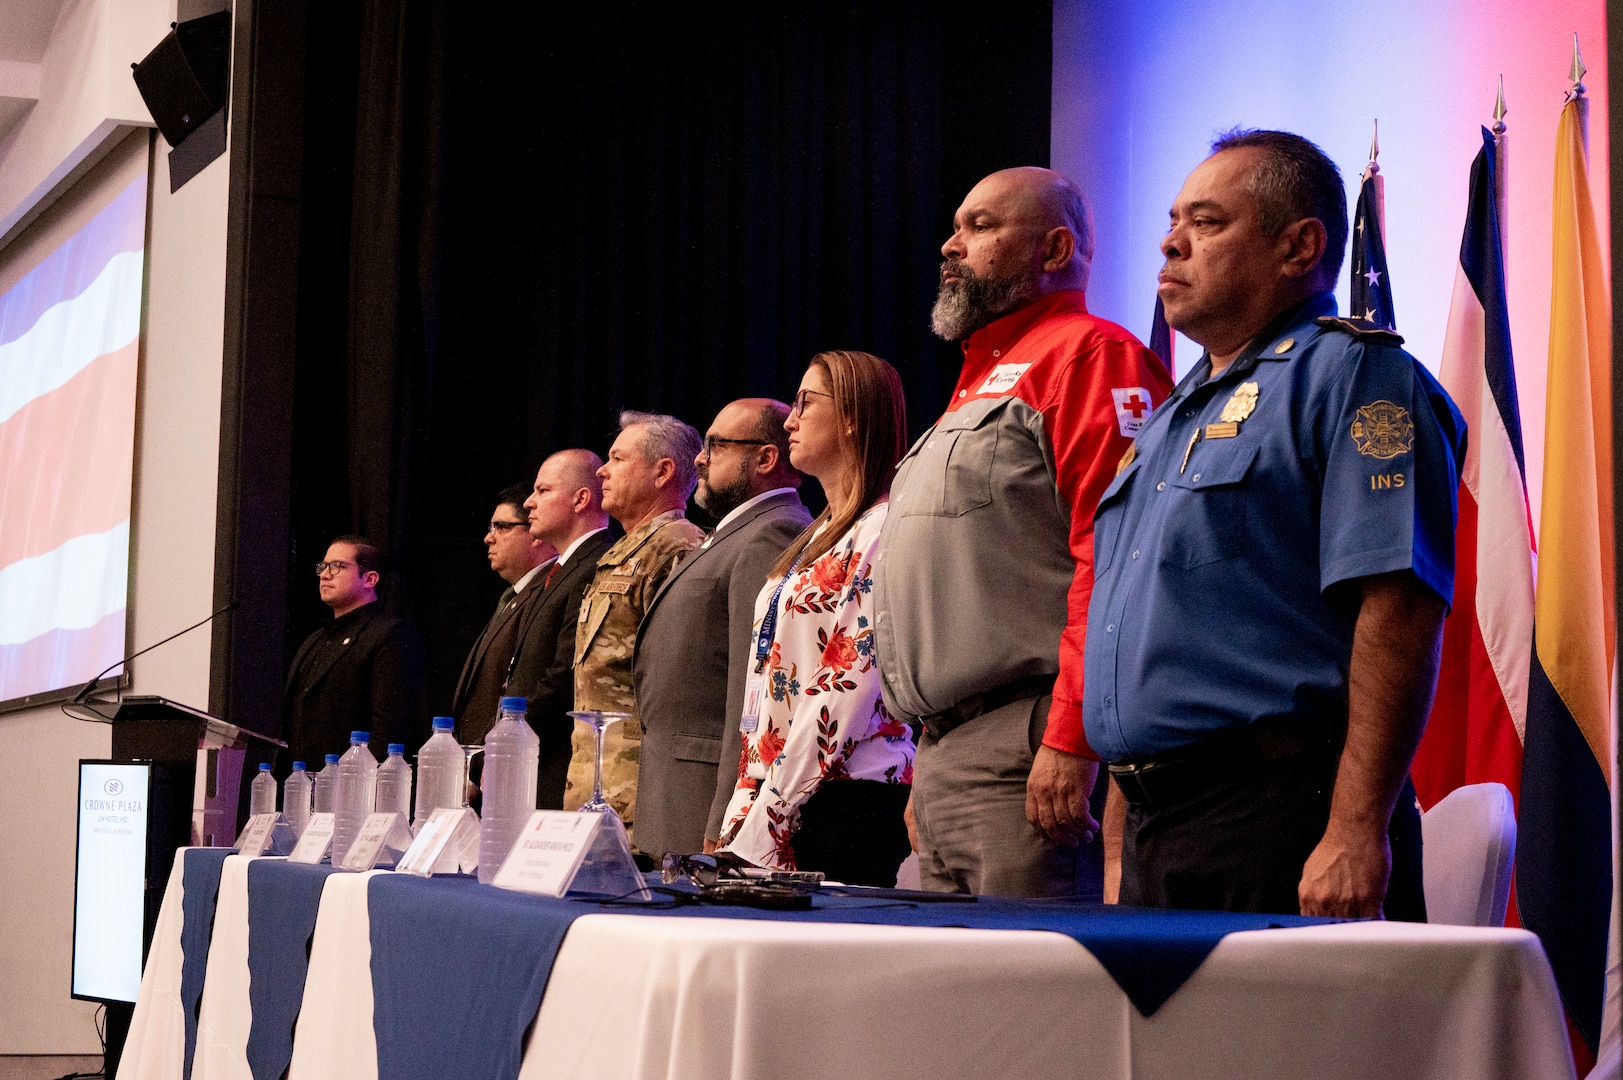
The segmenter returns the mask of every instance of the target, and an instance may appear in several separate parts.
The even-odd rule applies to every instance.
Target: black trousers
[[[1129,805],[1124,834],[1121,904],[1138,906],[1290,914],[1299,913],[1298,887],[1305,862],[1322,838],[1327,825],[1338,754],[1317,748],[1279,760],[1198,773],[1187,786],[1152,804]],[[1412,783],[1406,780],[1388,829],[1393,863],[1384,911],[1388,919],[1417,922],[1426,921],[1422,875],[1420,819]]]
[[[792,840],[798,869],[823,872],[828,879],[851,884],[894,887],[899,867],[911,850],[903,816],[911,787],[868,780],[836,780],[823,783],[800,808],[800,825]]]

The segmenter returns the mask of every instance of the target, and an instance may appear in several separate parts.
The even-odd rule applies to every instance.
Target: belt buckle
[[[1149,775],[1157,767],[1155,762],[1139,764],[1133,763],[1119,765],[1113,764],[1109,766],[1111,776],[1129,802],[1142,805],[1154,802],[1153,779],[1149,779]]]

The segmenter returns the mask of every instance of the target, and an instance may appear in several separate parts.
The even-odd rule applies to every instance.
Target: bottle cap
[[[327,764],[337,764],[340,760],[340,756],[336,754],[328,754],[324,756]]]
[[[392,743],[387,745],[387,751],[390,755],[399,754],[403,755],[405,748],[404,744],[398,744]]]
[[[306,771],[307,767],[305,761],[294,761],[291,767],[293,771]]]
[[[352,745],[357,744],[369,744],[369,732],[365,731],[352,731],[350,735],[350,741]]]
[[[519,696],[505,696],[500,699],[499,708],[503,711],[526,711],[527,707],[527,699]]]
[[[433,729],[437,731],[442,730],[450,731],[455,729],[455,718],[443,716],[433,718],[432,723]]]
[[[272,766],[268,763],[261,763],[258,768],[260,772],[267,772],[271,771]]]

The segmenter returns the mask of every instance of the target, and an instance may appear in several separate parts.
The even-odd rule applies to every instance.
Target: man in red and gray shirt
[[[886,705],[893,714],[923,721],[909,814],[925,888],[1021,897],[1096,892],[1099,882],[1083,880],[1081,851],[1099,832],[1086,804],[1098,767],[1082,735],[1083,646],[1092,576],[1092,516],[1098,500],[1147,415],[1172,389],[1165,366],[1124,329],[1088,314],[1084,295],[1093,249],[1091,214],[1077,185],[1050,169],[1024,168],[997,172],[974,186],[955,216],[931,324],[939,337],[963,342],[964,368],[945,413],[902,460],[894,483],[875,573],[876,643]]]

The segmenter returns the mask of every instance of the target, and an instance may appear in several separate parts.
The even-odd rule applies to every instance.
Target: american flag
[[[1363,175],[1353,223],[1351,261],[1350,315],[1391,331],[1396,331],[1395,311],[1387,265],[1384,237],[1384,180],[1372,159]]]

